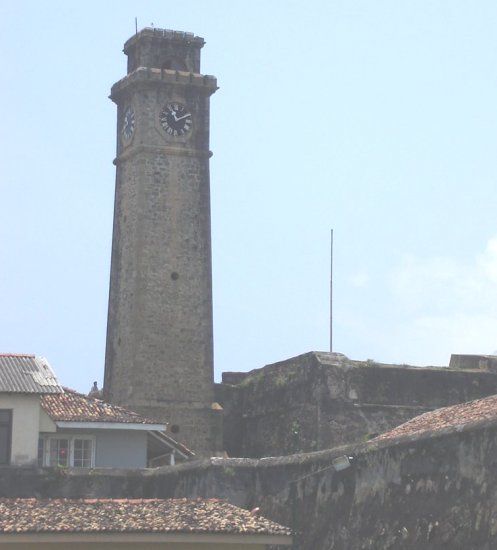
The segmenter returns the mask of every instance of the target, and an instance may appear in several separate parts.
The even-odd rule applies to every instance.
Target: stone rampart
[[[213,459],[155,470],[135,471],[97,470],[87,473],[66,470],[46,471],[5,468],[0,470],[0,496],[149,498],[192,497],[219,497],[246,508],[259,507],[263,515],[297,529],[296,549],[304,550],[433,550],[443,548],[454,550],[492,550],[497,543],[497,427],[484,424],[472,429],[452,429],[449,433],[433,434],[393,441],[374,442],[304,455],[262,459]]]
[[[427,411],[497,393],[497,374],[489,370],[451,369],[444,367],[411,367],[407,365],[387,365],[369,361],[363,362],[351,360],[340,354],[312,352],[244,374],[238,373],[224,373],[222,383],[217,386],[216,400],[224,407],[225,448],[230,456],[247,457],[276,456],[327,449],[346,444],[363,442]]]

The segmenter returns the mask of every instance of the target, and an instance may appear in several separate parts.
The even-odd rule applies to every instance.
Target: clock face
[[[192,127],[192,117],[190,112],[186,106],[177,102],[172,102],[167,104],[160,114],[160,121],[163,128],[168,135],[176,137],[185,135]]]
[[[122,136],[125,141],[129,141],[133,135],[135,127],[135,116],[134,111],[132,107],[127,107],[124,114],[122,129]]]

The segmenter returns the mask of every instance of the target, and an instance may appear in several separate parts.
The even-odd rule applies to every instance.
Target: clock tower
[[[124,52],[128,56],[127,75],[113,86],[110,97],[117,105],[117,141],[115,201],[104,388],[104,395],[107,400],[168,423],[171,435],[200,455],[211,455],[221,450],[221,413],[214,403],[212,293],[209,172],[209,100],[218,87],[215,77],[200,74],[200,52],[205,40],[190,33],[151,28],[145,28],[125,43]]]

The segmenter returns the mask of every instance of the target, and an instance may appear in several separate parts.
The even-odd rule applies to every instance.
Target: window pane
[[[50,439],[50,451],[49,466],[68,466],[69,456],[69,443],[67,439]]]
[[[74,439],[74,467],[91,467],[92,441],[87,439]]]

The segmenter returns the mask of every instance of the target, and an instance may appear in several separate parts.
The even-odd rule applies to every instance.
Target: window
[[[91,467],[92,463],[92,441],[88,439],[74,439],[73,460],[73,467]]]
[[[0,409],[0,465],[6,465],[10,463],[11,444],[12,430],[12,409]]]
[[[48,436],[39,438],[38,455],[38,461],[40,466],[89,468],[94,466],[94,453],[95,445],[94,437],[87,436],[85,437],[67,435],[63,437],[57,436]]]
[[[49,465],[56,466],[69,466],[69,439],[49,439],[48,443],[49,447]]]

